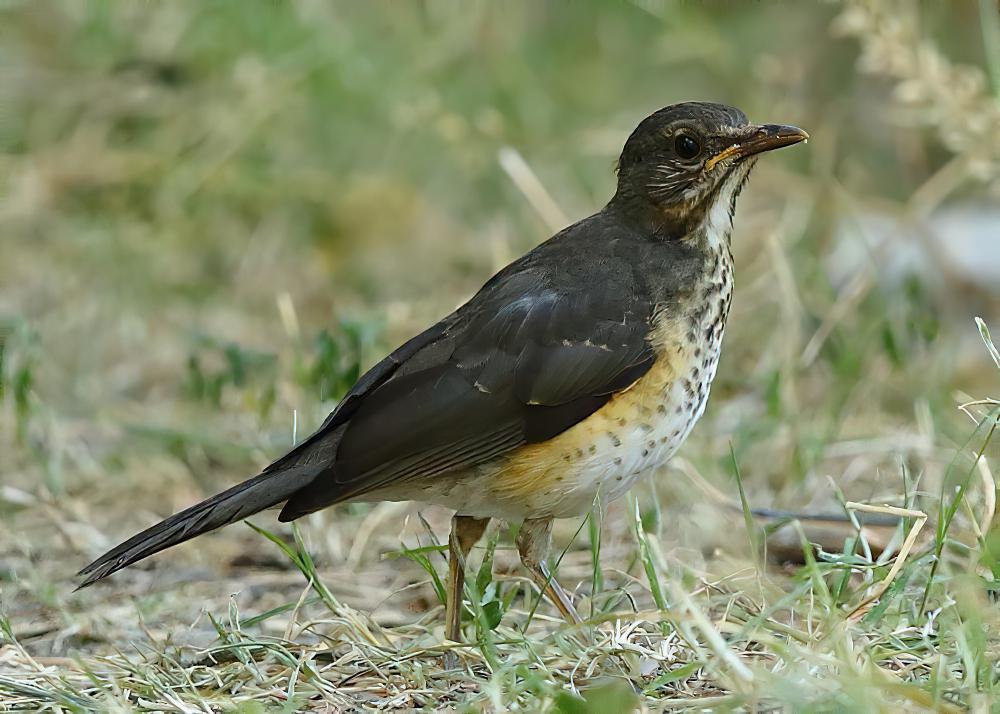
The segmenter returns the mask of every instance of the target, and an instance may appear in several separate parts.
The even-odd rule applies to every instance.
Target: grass
[[[976,204],[996,210],[1000,152],[989,137],[997,99],[997,22],[986,1],[964,5],[857,2],[812,6],[778,3],[481,4],[458,11],[451,4],[243,3],[24,2],[0,9],[0,517],[0,710],[207,711],[431,709],[593,712],[638,709],[837,711],[989,711],[998,697],[1000,537],[995,527],[999,358],[988,328],[1000,325],[995,293],[951,270],[897,269],[896,256],[921,249],[924,221],[941,207]],[[348,504],[283,527],[266,513],[73,594],[72,572],[139,528],[253,473],[317,425],[361,371],[405,338],[464,300],[495,269],[611,195],[615,154],[639,117],[665,103],[692,97],[727,100],[760,120],[799,123],[812,134],[808,146],[763,160],[741,200],[736,229],[737,294],[709,410],[672,465],[621,500],[557,525],[553,562],[586,622],[567,628],[520,568],[508,527],[494,528],[470,556],[464,645],[444,644],[442,593],[449,512],[407,504]],[[877,250],[863,240],[874,224],[888,237]],[[784,514],[839,514],[838,523]]]

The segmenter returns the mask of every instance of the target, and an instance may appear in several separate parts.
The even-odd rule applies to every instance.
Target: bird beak
[[[792,145],[808,139],[809,135],[803,130],[794,126],[769,124],[750,127],[742,137],[737,137],[734,143],[707,160],[705,168],[709,171],[722,161],[732,158],[742,158],[756,154]]]

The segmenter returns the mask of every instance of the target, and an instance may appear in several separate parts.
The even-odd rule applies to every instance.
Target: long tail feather
[[[285,501],[301,488],[311,482],[322,469],[318,464],[297,465],[282,471],[267,471],[170,517],[130,538],[83,568],[77,575],[86,576],[77,589],[85,587],[121,569],[158,552],[212,530],[243,519]]]

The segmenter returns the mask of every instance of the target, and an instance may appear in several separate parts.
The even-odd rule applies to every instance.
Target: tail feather
[[[202,534],[243,519],[285,501],[315,478],[323,467],[314,463],[295,466],[279,471],[267,471],[170,517],[128,539],[83,568],[78,574],[85,577],[77,589],[83,588],[117,571],[149,556]]]

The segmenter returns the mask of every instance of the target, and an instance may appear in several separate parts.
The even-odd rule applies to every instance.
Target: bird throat
[[[704,211],[699,229],[692,232],[692,237],[696,240],[703,240],[707,251],[712,253],[724,246],[727,253],[730,252],[731,238],[736,207],[736,201],[747,181],[754,162],[751,160],[733,167],[712,194],[703,201]],[[731,263],[731,253],[729,257]]]

